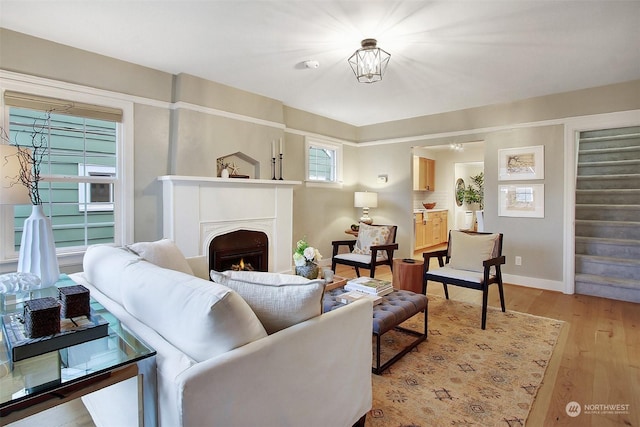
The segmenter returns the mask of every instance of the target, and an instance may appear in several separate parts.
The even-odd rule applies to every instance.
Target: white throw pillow
[[[367,255],[371,254],[371,246],[383,245],[389,243],[391,236],[391,226],[371,226],[364,223],[360,223],[358,231],[358,237],[354,248],[353,253]],[[386,256],[386,252],[379,252],[377,256]]]
[[[125,283],[123,276],[126,267],[131,264],[141,261],[139,256],[129,251],[125,248],[115,247],[107,245],[94,245],[88,247],[83,258],[83,271],[88,281],[103,293],[116,302],[122,305],[122,300],[121,289]]]
[[[153,242],[139,242],[127,246],[127,248],[146,260],[160,267],[183,272],[187,274],[194,275],[193,271],[190,266],[184,255],[173,241],[169,239],[163,239]]]
[[[452,230],[450,234],[451,260],[450,258],[449,267],[455,269],[480,272],[484,271],[483,261],[490,259],[498,255],[495,252],[500,234],[470,234],[459,231]]]
[[[218,272],[211,270],[211,276],[212,280],[235,290],[248,303],[262,323],[266,331],[270,334],[321,314],[322,310],[322,301],[325,284],[323,280],[309,280],[300,276],[266,272],[234,271]]]
[[[145,261],[125,267],[123,278],[128,285],[121,288],[125,309],[138,319],[155,330],[165,339],[197,362],[206,360],[266,336],[266,331],[247,303],[234,291],[226,287],[181,272],[161,268]]]

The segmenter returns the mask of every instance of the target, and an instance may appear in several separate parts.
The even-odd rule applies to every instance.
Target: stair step
[[[640,134],[637,133],[637,129],[628,129],[631,131],[627,133],[623,131],[622,134],[614,136],[609,135],[593,136],[589,133],[582,133],[579,143],[579,151],[595,149],[620,148],[632,146],[640,146]]]
[[[575,289],[577,294],[589,295],[639,303],[640,301],[640,281],[636,279],[632,280],[619,279],[587,274],[575,274]]]
[[[633,221],[640,218],[640,205],[621,205],[599,204],[576,204],[575,211],[575,218],[578,220],[590,220],[613,221]]]
[[[575,260],[575,272],[582,274],[588,274],[627,280],[636,280],[640,283],[640,261],[635,259],[616,258],[603,256],[581,255],[576,255]]]
[[[640,205],[640,189],[614,189],[598,190],[592,189],[584,190],[576,190],[576,204],[592,204],[631,205]]]
[[[640,240],[640,222],[634,221],[610,221],[588,220],[575,220],[575,236],[603,238],[621,239]]]
[[[631,160],[635,160],[640,159],[640,141],[637,146],[615,147],[580,150],[578,159],[579,163],[586,163],[608,161]]]
[[[575,251],[576,255],[588,255],[634,259],[640,259],[640,240],[616,239],[586,237],[575,237]]]
[[[596,175],[578,176],[577,178],[576,185],[577,189],[640,189],[640,174],[620,174],[616,175]]]
[[[578,162],[577,176],[605,175],[634,174],[640,169],[640,160],[622,160],[620,161],[611,161],[589,162],[584,163],[582,162]]]

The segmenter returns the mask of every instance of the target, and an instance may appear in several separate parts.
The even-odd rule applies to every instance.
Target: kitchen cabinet
[[[415,213],[415,249],[419,250],[448,242],[448,210],[440,210],[438,211],[425,211],[421,213]]]
[[[416,249],[426,247],[425,237],[426,233],[425,232],[426,224],[423,219],[423,213],[415,214],[415,245]]]
[[[435,160],[417,156],[414,156],[413,161],[413,191],[435,191]]]

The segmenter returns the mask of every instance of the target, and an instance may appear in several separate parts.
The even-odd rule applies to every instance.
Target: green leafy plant
[[[470,177],[471,181],[464,190],[464,201],[469,204],[472,203],[479,203],[481,211],[484,207],[484,173],[480,172],[479,174]]]

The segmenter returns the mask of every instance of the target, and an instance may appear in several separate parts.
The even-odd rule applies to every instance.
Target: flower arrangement
[[[309,246],[304,238],[297,242],[295,251],[293,255],[293,259],[296,267],[304,266],[307,262],[316,263],[322,259],[322,255],[320,253],[316,248]]]

